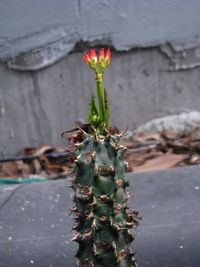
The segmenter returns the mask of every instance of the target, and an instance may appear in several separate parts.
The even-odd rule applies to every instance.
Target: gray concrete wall
[[[36,0],[0,0],[0,149],[0,153],[5,154],[12,154],[25,146],[37,146],[42,144],[63,145],[59,135],[64,129],[72,127],[77,119],[86,118],[89,94],[95,89],[94,77],[83,63],[81,53],[84,48],[90,46],[107,45],[112,47],[112,60],[111,65],[105,74],[104,85],[109,88],[112,117],[112,123],[122,129],[128,126],[130,130],[152,118],[187,110],[199,110],[200,92],[200,85],[199,81],[200,73],[200,0],[167,0],[163,1],[157,0],[125,0],[121,1],[113,0],[108,1],[98,0],[91,1],[87,0],[60,0],[56,1],[50,0],[40,1]]]
[[[41,67],[52,63],[72,51],[75,45],[79,42],[84,41],[112,45],[116,50],[125,51],[135,47],[143,47],[156,46],[168,42],[173,42],[174,44],[195,46],[200,44],[200,0],[194,0],[125,0],[121,1],[115,0],[43,0],[42,2],[38,0],[0,0],[0,56],[3,60],[7,60],[20,54],[32,50],[32,56],[27,56],[26,60],[31,62],[26,65],[22,59],[21,67],[31,68],[27,66],[32,64],[32,68]]]

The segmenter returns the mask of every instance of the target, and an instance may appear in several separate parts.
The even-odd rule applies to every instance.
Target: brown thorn
[[[121,138],[121,137],[126,136],[128,130],[128,126],[125,131],[119,134],[116,135]]]

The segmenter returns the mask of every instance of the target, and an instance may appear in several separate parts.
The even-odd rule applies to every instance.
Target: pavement
[[[133,195],[129,203],[132,208],[139,211],[142,218],[136,232],[136,238],[134,245],[136,252],[136,257],[140,267],[200,267],[200,255],[199,251],[200,245],[200,166],[187,167],[177,168],[161,171],[136,174],[131,173],[126,175],[130,182],[129,192]],[[73,192],[67,180],[59,180],[55,181],[35,183],[31,184],[0,186],[0,267],[75,267],[75,260],[74,256],[78,247],[71,239],[73,235],[72,231],[73,219],[69,211],[73,204]]]

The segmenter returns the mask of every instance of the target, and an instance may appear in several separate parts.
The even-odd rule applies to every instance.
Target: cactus
[[[110,52],[109,48],[104,58],[104,51],[102,48],[98,59],[95,52],[92,48],[90,56],[84,52],[84,60],[96,74],[97,91],[99,104],[97,109],[95,99],[92,94],[89,110],[87,127],[80,127],[77,133],[69,140],[73,140],[76,148],[74,152],[76,157],[74,170],[75,176],[72,181],[72,187],[74,191],[74,200],[75,204],[73,210],[75,221],[74,229],[76,234],[73,240],[79,243],[79,248],[77,254],[77,267],[133,267],[138,266],[135,259],[131,246],[134,236],[129,229],[136,228],[139,219],[137,212],[132,212],[127,206],[128,193],[126,191],[129,182],[125,179],[126,163],[124,160],[124,152],[127,149],[119,144],[120,139],[123,134],[114,133],[109,127],[109,105],[106,90],[102,90],[102,82],[103,72],[110,62]]]

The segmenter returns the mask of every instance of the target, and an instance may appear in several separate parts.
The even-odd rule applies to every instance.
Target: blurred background
[[[200,97],[200,1],[196,0],[125,0],[121,1],[113,0],[56,0],[14,0],[0,0],[0,19],[0,152],[2,156],[13,155],[23,147],[30,146],[36,147],[46,144],[56,146],[67,145],[60,137],[61,132],[74,126],[77,121],[85,121],[88,108],[89,96],[95,89],[94,75],[84,64],[82,58],[82,52],[90,47],[112,47],[112,58],[110,67],[105,72],[104,84],[109,90],[112,125],[123,131],[127,127],[131,131],[152,119],[168,115],[191,111],[200,111],[199,101]]]

